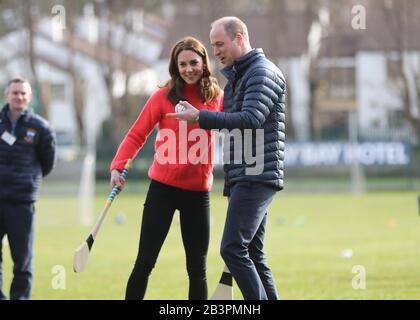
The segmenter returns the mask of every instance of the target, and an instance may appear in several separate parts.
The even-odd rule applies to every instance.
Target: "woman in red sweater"
[[[213,180],[212,172],[213,164],[213,134],[208,130],[200,129],[197,124],[189,124],[165,116],[174,111],[178,102],[185,100],[200,109],[220,111],[222,103],[222,93],[215,78],[211,76],[210,65],[206,49],[196,38],[186,37],[177,42],[172,49],[169,66],[170,80],[150,97],[137,119],[123,140],[111,164],[111,184],[123,187],[125,182],[119,177],[126,161],[135,157],[144,144],[148,136],[157,124],[158,134],[156,139],[154,161],[148,172],[151,181],[144,206],[138,255],[126,289],[126,299],[143,299],[146,291],[148,279],[170,227],[175,210],[179,210],[182,236],[186,257],[186,262],[189,279],[189,299],[207,299],[206,260],[209,242],[209,193]]]

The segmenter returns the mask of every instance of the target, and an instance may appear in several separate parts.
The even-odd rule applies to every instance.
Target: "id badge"
[[[7,143],[7,144],[11,146],[15,143],[16,139],[16,137],[7,131],[6,131],[1,135],[1,139]]]

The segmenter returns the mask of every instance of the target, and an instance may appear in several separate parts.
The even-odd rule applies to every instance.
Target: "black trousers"
[[[175,210],[180,210],[180,223],[183,243],[186,255],[186,266],[189,279],[189,300],[206,300],[208,296],[206,273],[206,261],[209,243],[209,192],[189,191],[166,185],[152,180],[148,192],[144,206],[141,229],[139,248],[137,258],[126,288],[126,300],[143,299],[146,291],[149,276],[156,263],[158,256],[169,230]]]

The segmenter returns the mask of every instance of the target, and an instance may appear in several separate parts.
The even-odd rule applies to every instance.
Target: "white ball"
[[[186,107],[180,104],[177,104],[175,107],[175,112],[178,113],[186,110]]]
[[[353,257],[353,250],[351,249],[344,249],[343,251],[342,249],[341,256],[343,258],[345,258],[349,259]]]
[[[126,222],[126,218],[124,214],[120,213],[116,215],[115,217],[115,221],[117,224],[121,224],[120,225],[125,223]]]

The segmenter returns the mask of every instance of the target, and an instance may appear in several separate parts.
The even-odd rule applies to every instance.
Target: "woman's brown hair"
[[[200,41],[192,37],[186,37],[179,40],[174,46],[171,51],[171,54],[169,66],[169,72],[171,79],[163,86],[168,88],[168,99],[175,104],[182,100],[186,100],[183,91],[185,84],[179,72],[177,63],[178,55],[184,50],[189,50],[195,52],[202,58],[204,67],[203,75],[199,82],[201,98],[203,103],[212,101],[213,99],[217,98],[221,90],[218,84],[217,79],[211,76],[211,71],[210,64],[206,48],[204,46]]]

